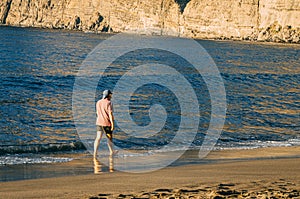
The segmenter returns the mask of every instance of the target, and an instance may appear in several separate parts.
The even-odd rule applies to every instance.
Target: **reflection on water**
[[[94,168],[94,174],[100,174],[104,172],[114,172],[114,159],[113,155],[109,155],[111,156],[108,156],[108,160],[109,164],[107,169],[107,166],[105,164],[100,162],[97,158],[93,158]]]
[[[98,158],[93,158],[94,166],[94,173],[97,174],[102,173],[102,166],[101,162],[96,159]]]

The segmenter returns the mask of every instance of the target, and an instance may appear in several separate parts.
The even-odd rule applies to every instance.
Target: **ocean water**
[[[53,153],[66,153],[82,151],[86,149],[81,141],[75,127],[72,110],[72,95],[74,83],[80,66],[84,59],[99,43],[112,36],[111,34],[89,34],[81,32],[8,27],[0,27],[0,165],[10,165],[40,163],[63,162],[70,161],[71,158],[61,158],[48,156]],[[224,81],[227,100],[227,113],[224,128],[214,149],[232,149],[236,148],[247,149],[264,147],[295,146],[300,145],[300,45],[255,43],[228,41],[217,41],[197,40],[207,51],[215,62]],[[120,147],[132,150],[151,150],[168,144],[172,139],[180,121],[180,105],[172,92],[160,85],[142,85],[132,96],[130,104],[132,112],[132,117],[138,125],[149,125],[149,109],[151,105],[159,103],[163,106],[169,115],[165,126],[157,136],[152,136],[148,139],[140,139],[124,134],[121,129],[117,127],[115,133],[115,144]],[[186,71],[194,84],[195,91],[199,99],[201,116],[198,131],[190,149],[198,149],[201,145],[210,121],[210,100],[206,85],[199,74],[193,74],[193,71]],[[143,52],[133,53],[128,56],[127,61],[133,63],[169,61],[180,66],[181,62],[170,54],[153,50]],[[127,64],[115,62],[115,73],[111,78],[119,78]],[[101,91],[105,88],[113,88],[114,82],[108,80],[104,86],[100,81],[97,88],[97,100],[101,95]],[[169,151],[177,148],[164,148]]]

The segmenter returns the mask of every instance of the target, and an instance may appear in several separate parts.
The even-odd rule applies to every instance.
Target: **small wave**
[[[59,143],[39,144],[19,145],[10,145],[0,146],[0,155],[11,154],[15,154],[34,153],[53,152],[69,151],[76,150],[84,150],[86,149],[82,142],[74,142],[70,143]]]
[[[245,142],[233,143],[221,144],[217,146],[215,146],[214,150],[221,150],[240,149],[254,149],[258,148],[277,147],[285,147],[300,146],[300,138],[294,138],[284,141],[264,141],[256,140]]]
[[[259,148],[276,147],[285,147],[300,146],[300,138],[294,138],[284,141],[265,141],[255,140],[240,142],[235,141],[223,142],[217,144],[212,148],[206,148],[200,145],[192,145],[188,148],[186,144],[179,144],[175,146],[169,147],[165,147],[162,149],[155,150],[153,149],[130,149],[128,150],[124,149],[124,151],[118,149],[119,151],[117,157],[122,158],[135,157],[146,156],[150,156],[156,154],[172,153],[181,151],[192,150],[199,150],[206,151],[217,150],[215,151],[222,150],[235,150],[237,149],[242,150],[246,150]],[[107,157],[110,153],[108,151],[104,152],[103,153],[104,149],[101,153],[103,157]]]
[[[47,157],[49,156],[35,157],[24,156],[16,155],[12,155],[8,156],[0,156],[0,166],[8,165],[12,165],[29,164],[36,164],[49,163],[47,164],[54,163],[59,163],[68,162],[73,160],[73,158],[57,157]]]

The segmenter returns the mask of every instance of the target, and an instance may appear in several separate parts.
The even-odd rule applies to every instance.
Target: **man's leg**
[[[114,150],[113,147],[113,138],[112,134],[106,134],[108,139],[108,142],[107,142],[110,153],[110,156],[115,155],[118,153],[118,150]]]
[[[100,141],[102,137],[103,133],[102,131],[97,131],[97,135],[95,140],[94,143],[94,157],[96,158],[97,157],[97,153]]]
[[[108,142],[107,142],[110,153],[110,155],[113,155],[114,152],[113,149],[112,134],[107,134]]]

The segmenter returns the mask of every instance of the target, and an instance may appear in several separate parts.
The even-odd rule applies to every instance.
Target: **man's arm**
[[[109,113],[109,117],[111,125],[111,131],[115,130],[114,129],[114,118],[113,113],[111,110]]]

